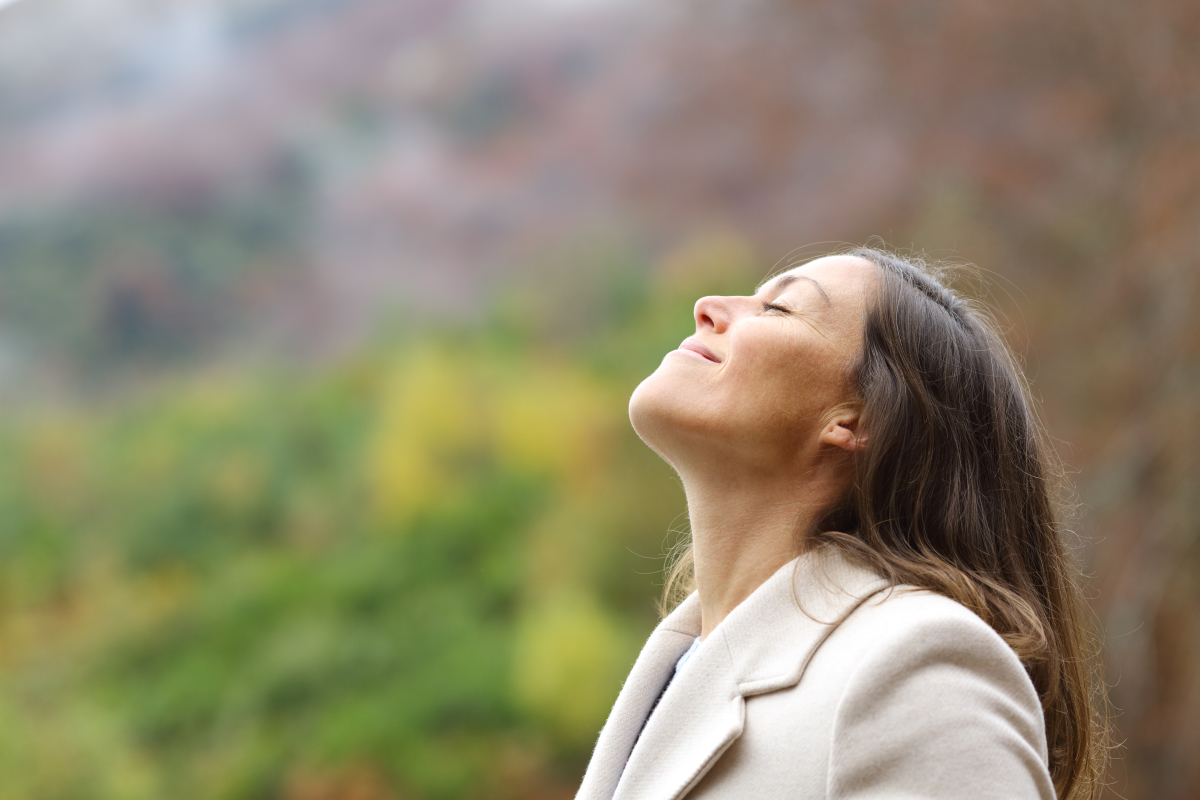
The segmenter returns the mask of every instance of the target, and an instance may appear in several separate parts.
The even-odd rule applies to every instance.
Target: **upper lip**
[[[694,337],[688,337],[680,344],[680,349],[687,349],[696,352],[715,363],[721,363],[721,359],[709,348]]]

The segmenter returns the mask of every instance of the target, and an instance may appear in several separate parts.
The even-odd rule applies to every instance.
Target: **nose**
[[[694,314],[698,332],[708,327],[715,333],[719,334],[724,332],[728,327],[732,318],[732,310],[729,303],[729,298],[718,296],[707,296],[698,300],[694,308]]]

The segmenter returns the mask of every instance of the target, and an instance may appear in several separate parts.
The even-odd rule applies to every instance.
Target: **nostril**
[[[715,330],[718,324],[716,316],[711,313],[714,309],[714,304],[717,298],[706,296],[697,301],[694,310],[694,316],[698,326],[710,328]]]

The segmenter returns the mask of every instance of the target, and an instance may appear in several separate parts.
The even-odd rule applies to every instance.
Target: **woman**
[[[638,435],[679,473],[687,497],[692,541],[669,572],[667,601],[692,592],[661,623],[643,648],[602,732],[577,798],[656,798],[1055,798],[1095,796],[1102,767],[1102,732],[1082,604],[1057,522],[1049,450],[1018,366],[984,314],[948,290],[923,267],[879,250],[863,248],[810,262],[780,275],[748,297],[704,297],[695,306],[696,329],[632,395],[629,414]]]

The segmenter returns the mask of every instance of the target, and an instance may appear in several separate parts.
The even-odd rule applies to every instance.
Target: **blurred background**
[[[629,392],[691,330],[694,299],[712,292],[745,293],[783,261],[878,236],[894,246],[978,264],[1075,480],[1089,594],[1104,638],[1118,740],[1110,798],[1200,798],[1200,5],[1193,0],[657,0],[23,0],[0,7],[0,798],[367,800],[572,797],[604,717],[656,615],[663,552],[687,521],[675,478],[630,432],[625,413]]]

